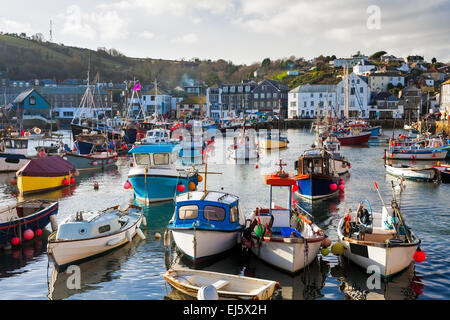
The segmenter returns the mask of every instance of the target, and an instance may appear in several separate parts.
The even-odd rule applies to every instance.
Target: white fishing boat
[[[401,177],[409,180],[422,181],[426,181],[426,182],[439,180],[440,177],[439,170],[433,167],[427,166],[429,167],[422,167],[402,164],[398,166],[385,165],[386,172],[394,176]]]
[[[385,158],[390,159],[433,160],[441,160],[446,158],[448,153],[450,149],[450,145],[445,142],[440,136],[430,138],[421,140],[414,143],[408,146],[400,146],[394,142],[391,141],[390,147],[385,153]]]
[[[303,269],[310,264],[316,257],[325,238],[325,235],[321,229],[313,223],[302,213],[297,209],[292,210],[292,194],[291,189],[296,183],[294,176],[286,173],[282,170],[282,165],[280,160],[280,170],[273,174],[265,175],[266,184],[270,185],[270,206],[268,209],[258,208],[247,218],[252,222],[243,232],[242,243],[254,253],[258,257],[268,263],[286,272],[293,274]],[[280,193],[281,189],[274,190],[273,187],[284,189],[288,197],[287,204],[284,208],[275,204],[274,201],[282,201],[284,197]]]
[[[166,143],[170,143],[171,141],[170,134],[170,130],[165,129],[161,128],[153,128],[155,129],[148,130],[146,133],[145,137],[140,140],[140,144],[151,144]]]
[[[168,270],[163,274],[163,278],[174,288],[190,296],[198,298],[200,290],[200,299],[205,300],[211,300],[215,299],[226,300],[268,300],[272,297],[274,290],[278,287],[278,283],[274,281],[215,272],[178,268]],[[207,286],[213,286],[217,294],[217,297],[213,295],[209,296],[202,294]]]
[[[400,196],[404,186],[401,184],[395,188],[392,182],[394,195],[393,200],[389,208],[383,203],[382,212],[373,212],[370,203],[366,200],[369,206],[369,210],[363,207],[363,203],[360,203],[357,211],[353,212],[349,211],[340,221],[337,229],[339,242],[343,247],[343,255],[356,264],[366,269],[370,267],[372,271],[384,277],[388,277],[394,275],[408,267],[413,260],[417,251],[421,241],[406,225],[397,202],[395,193],[395,189],[400,189]],[[375,186],[379,194],[378,187],[375,182]]]
[[[237,196],[223,192],[213,191],[195,191],[179,195],[176,199],[176,206],[173,218],[169,223],[168,228],[171,232],[177,246],[188,259],[195,264],[209,261],[221,254],[235,247],[239,242],[245,220],[242,211],[239,207],[239,199]]]
[[[28,145],[29,141],[28,137],[15,136],[11,135],[12,136],[5,137],[0,140],[0,172],[14,172],[18,170],[28,163],[30,159],[30,155],[28,151]]]
[[[112,207],[99,212],[78,212],[65,219],[59,226],[57,231],[52,233],[48,239],[47,250],[52,259],[57,266],[61,267],[71,263],[93,257],[116,248],[131,241],[136,234],[141,238],[146,239],[140,228],[141,223],[146,224],[142,208],[134,205],[129,205],[124,208],[117,206]]]
[[[247,132],[244,131],[238,134],[237,136],[233,137],[233,144],[228,147],[228,152],[231,159],[236,160],[250,160],[259,158],[259,146],[257,145],[255,137]]]

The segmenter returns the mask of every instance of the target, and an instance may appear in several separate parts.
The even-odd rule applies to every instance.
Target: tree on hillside
[[[431,61],[433,65],[434,64],[438,61],[437,60],[434,56]]]
[[[271,62],[270,58],[266,58],[262,61],[261,66],[262,68],[266,69],[270,66]]]
[[[384,51],[380,51],[376,52],[369,57],[369,59],[375,60],[379,60],[381,56],[385,55],[388,52]]]

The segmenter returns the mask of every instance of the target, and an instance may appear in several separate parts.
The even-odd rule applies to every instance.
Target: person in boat
[[[42,158],[46,156],[46,154],[44,148],[41,148],[38,154],[39,157]]]

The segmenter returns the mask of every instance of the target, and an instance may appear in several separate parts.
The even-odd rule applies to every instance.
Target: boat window
[[[137,165],[150,165],[150,159],[148,154],[141,154],[137,153],[133,156],[135,157],[135,161]]]
[[[314,159],[314,166],[313,164],[314,173],[319,174],[323,173],[322,172],[322,164],[320,159]]]
[[[226,213],[225,209],[221,207],[211,206],[205,206],[203,211],[204,211],[203,215],[205,219],[215,221],[223,221],[225,218]]]
[[[230,208],[230,222],[233,223],[238,221],[238,206],[236,205]]]
[[[152,137],[153,136],[153,132],[151,131],[150,130],[147,134],[148,137]]]
[[[185,220],[186,219],[196,219],[198,216],[198,206],[196,205],[187,205],[179,207],[179,214],[178,212],[179,219]]]
[[[169,154],[167,153],[157,153],[153,155],[153,159],[154,165],[168,165],[169,163]]]
[[[98,230],[100,232],[98,233],[103,233],[111,230],[111,228],[109,224],[108,225],[100,226]]]

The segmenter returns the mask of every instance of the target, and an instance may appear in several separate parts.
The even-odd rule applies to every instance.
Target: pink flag
[[[141,90],[141,88],[140,83],[139,83],[135,84],[135,85],[133,89],[135,91]]]

